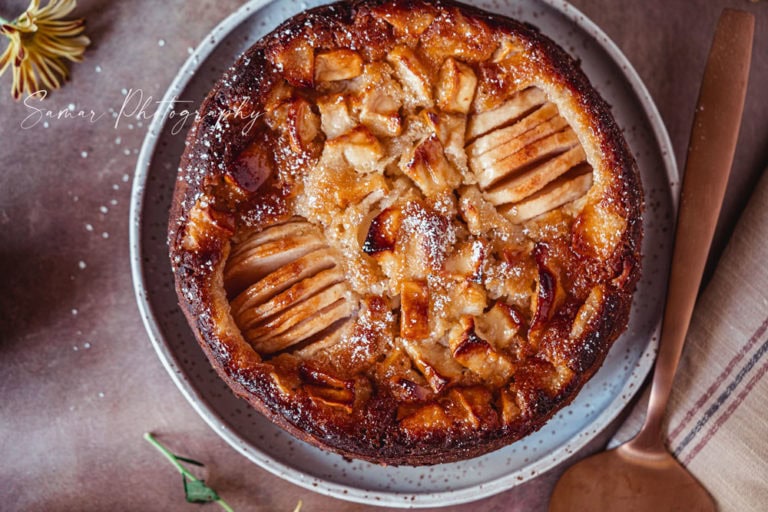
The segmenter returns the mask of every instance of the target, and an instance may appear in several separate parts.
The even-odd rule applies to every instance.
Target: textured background
[[[237,511],[291,511],[300,497],[306,511],[359,511],[367,507],[320,496],[276,478],[241,457],[208,428],[177,391],[150,346],[134,302],[128,257],[128,205],[134,165],[148,121],[123,120],[116,129],[110,122],[90,123],[81,119],[56,119],[21,129],[31,110],[10,98],[10,75],[0,78],[0,462],[1,510],[199,510],[201,506],[185,504],[179,476],[140,436],[150,429],[174,451],[207,462],[207,480]],[[752,72],[733,174],[716,242],[717,256],[768,158],[768,2],[698,0],[626,2],[607,0],[573,0],[574,4],[606,31],[634,64],[660,109],[682,167],[699,84],[717,16],[724,5],[755,12],[757,20]],[[189,51],[221,20],[242,2],[238,0],[185,0],[116,2],[81,0],[75,14],[86,18],[92,43],[84,62],[72,67],[72,81],[43,104],[57,114],[61,109],[90,110],[109,116],[122,105],[124,90],[139,89],[159,100]],[[473,504],[442,509],[454,511],[543,511],[561,467],[508,492]],[[0,0],[0,14],[9,19],[26,8],[27,1]],[[611,428],[583,452],[598,450]],[[204,505],[205,510],[219,510],[215,505]]]

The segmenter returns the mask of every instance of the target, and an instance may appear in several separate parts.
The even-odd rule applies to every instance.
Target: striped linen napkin
[[[716,500],[721,511],[768,511],[768,349],[768,173],[766,171],[742,216],[710,283],[697,302],[669,405],[666,424],[667,445],[677,458],[708,490]],[[648,395],[647,391],[610,443],[609,448],[632,438],[639,429],[644,418]]]

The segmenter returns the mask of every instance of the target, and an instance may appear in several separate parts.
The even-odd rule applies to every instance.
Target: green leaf
[[[207,486],[203,480],[190,480],[183,474],[184,489],[186,498],[186,500],[191,503],[206,503],[220,500],[220,498],[214,490]]]

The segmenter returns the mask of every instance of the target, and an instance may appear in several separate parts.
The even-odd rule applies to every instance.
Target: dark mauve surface
[[[233,451],[200,419],[175,388],[149,344],[134,301],[128,255],[128,205],[133,168],[148,122],[123,118],[115,128],[111,110],[119,111],[124,97],[122,90],[142,89],[145,100],[158,101],[192,48],[222,19],[242,2],[235,0],[186,0],[117,2],[81,0],[74,15],[86,17],[92,44],[83,63],[72,67],[72,81],[42,104],[55,112],[70,106],[105,114],[98,122],[56,119],[22,130],[21,123],[32,111],[10,99],[10,74],[0,78],[0,393],[0,510],[219,510],[215,505],[185,504],[179,476],[140,436],[150,429],[174,451],[207,462],[208,481],[238,511],[291,511],[300,497],[306,511],[358,511],[370,508],[318,495],[276,478]],[[718,256],[758,176],[768,161],[768,105],[763,96],[768,83],[768,53],[757,49],[768,47],[768,3],[745,0],[672,2],[661,0],[628,3],[605,0],[573,0],[574,4],[608,33],[636,67],[661,110],[682,168],[699,83],[719,11],[725,6],[746,9],[757,16],[752,72],[735,164],[714,249]],[[553,483],[568,463],[508,492],[471,504],[440,509],[448,511],[544,511]],[[1,0],[0,15],[10,18],[27,7],[27,0]],[[577,456],[600,449],[615,425]]]

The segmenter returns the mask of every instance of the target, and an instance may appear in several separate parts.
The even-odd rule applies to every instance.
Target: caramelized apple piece
[[[377,163],[384,155],[384,150],[377,138],[364,126],[359,126],[338,137],[327,141],[325,145],[325,152],[335,153],[342,156],[347,163],[356,169],[361,171],[368,172],[374,169]],[[326,157],[324,152],[323,158],[325,161]]]
[[[512,307],[498,300],[492,308],[482,315],[476,318],[476,330],[479,335],[490,343],[495,349],[504,349],[509,347],[514,338],[521,330],[524,325],[520,314]]]
[[[399,377],[395,377],[392,381],[391,389],[400,401],[424,401],[435,394],[429,389],[408,379]]]
[[[522,241],[522,234],[519,227],[512,224],[509,219],[500,214],[495,207],[484,198],[476,186],[471,186],[462,188],[459,203],[460,213],[469,230],[473,235],[482,236],[492,231],[496,231],[505,241]]]
[[[444,112],[438,113],[430,109],[424,109],[421,116],[424,120],[426,125],[436,134],[443,147],[444,154],[448,159],[462,175],[464,184],[470,184],[476,181],[474,175],[470,173],[467,164],[467,154],[464,148],[466,125],[466,117],[462,115],[456,115],[448,114]]]
[[[384,210],[380,213],[372,220],[364,243],[362,249],[366,254],[375,255],[382,252],[394,250],[398,239],[402,218],[402,214],[400,208],[391,207]]]
[[[377,365],[376,372],[380,379],[388,382],[393,393],[405,400],[421,400],[434,393],[425,386],[426,381],[420,373],[413,368],[413,361],[401,346],[396,345],[392,348],[385,351],[386,357]]]
[[[595,286],[590,291],[590,293],[585,301],[579,309],[575,318],[569,335],[570,339],[579,339],[592,322],[602,310],[604,297],[604,290],[603,286]]]
[[[435,134],[426,138],[415,147],[412,156],[406,161],[402,167],[403,172],[412,179],[427,197],[433,197],[442,192],[453,189],[458,186],[461,181],[461,177],[447,160],[443,151],[443,147]]]
[[[403,126],[399,111],[401,103],[385,92],[377,88],[373,88],[366,93],[362,100],[360,114],[360,121],[375,134],[380,136],[393,137],[399,135],[402,131]]]
[[[497,351],[484,339],[477,333],[474,320],[471,316],[465,315],[460,318],[459,324],[452,329],[449,339],[449,345],[455,360],[463,366],[469,369],[494,386],[499,386],[508,380],[513,375],[514,367],[509,357]]]
[[[565,292],[560,281],[558,274],[549,264],[548,249],[546,245],[539,243],[534,247],[534,254],[538,269],[538,276],[536,282],[536,290],[532,297],[531,308],[532,313],[531,330],[537,329],[541,327],[550,320],[565,296]]]
[[[263,139],[259,138],[239,154],[231,164],[227,166],[226,173],[224,177],[226,181],[244,193],[252,193],[258,190],[259,188],[274,171],[274,164],[269,147],[265,144]]]
[[[401,338],[400,342],[416,367],[422,374],[433,391],[438,393],[451,383],[460,380],[462,373],[462,368],[452,357],[448,348],[431,341],[415,341]]]
[[[443,64],[440,69],[436,96],[438,105],[442,110],[453,113],[467,114],[469,110],[474,96],[477,80],[475,73],[470,67],[452,58],[448,58]]]
[[[480,428],[483,423],[497,422],[496,414],[490,405],[493,399],[492,392],[483,386],[466,387],[454,388],[449,391],[447,397],[451,404],[447,409],[450,416],[467,425],[475,429]]]
[[[310,103],[302,98],[298,98],[289,102],[286,119],[286,124],[292,149],[297,152],[310,150],[309,145],[316,138],[319,133],[320,125],[320,117],[313,111]]]
[[[451,426],[451,422],[442,406],[438,404],[430,404],[421,407],[407,416],[401,419],[401,428],[406,432],[420,433],[426,430],[444,431]]]
[[[343,409],[348,413],[352,412],[355,399],[355,381],[339,379],[304,362],[299,368],[299,374],[304,383],[303,388],[314,402],[333,407],[338,407]]]
[[[345,49],[335,50],[316,54],[314,64],[314,79],[317,81],[339,81],[354,78],[358,76],[362,73],[363,65],[363,61],[359,54],[351,50]]]
[[[492,62],[499,63],[514,57],[524,52],[525,48],[521,42],[517,40],[514,40],[508,37],[503,37],[497,48],[494,52],[491,58]]]
[[[283,75],[288,82],[295,87],[314,87],[314,49],[309,41],[305,37],[297,36],[284,45],[271,45],[267,53],[267,57],[274,66],[283,73]]]
[[[330,140],[340,136],[354,128],[357,124],[350,114],[346,96],[341,95],[334,95],[317,99],[317,105],[320,112],[321,120],[321,129]]]
[[[373,13],[379,18],[384,20],[393,27],[396,35],[401,36],[410,36],[417,37],[426,31],[434,19],[436,14],[436,10],[434,6],[427,4],[392,4],[385,7],[377,6],[372,8]]]
[[[400,335],[404,338],[411,340],[418,340],[425,339],[429,334],[429,316],[430,304],[429,291],[425,282],[406,281],[402,283],[401,292],[401,318]]]
[[[406,46],[398,45],[388,54],[387,59],[394,69],[400,82],[409,90],[410,95],[406,95],[406,100],[414,106],[423,106],[430,107],[433,103],[431,93],[430,78],[424,66],[414,51]]]
[[[445,307],[451,316],[457,317],[463,315],[481,315],[487,305],[488,299],[486,290],[481,284],[467,280],[460,280],[460,281],[449,284],[448,295],[449,304]]]
[[[506,426],[511,424],[521,415],[521,408],[517,405],[516,394],[507,389],[503,389],[500,394],[499,401],[499,409],[501,413],[501,420]]]
[[[479,282],[482,275],[482,267],[487,257],[489,248],[487,242],[478,239],[473,241],[462,242],[455,247],[453,253],[448,256],[445,261],[443,266],[443,270],[453,275],[462,277],[473,282]]]
[[[230,213],[219,212],[212,208],[209,201],[204,197],[199,199],[190,210],[189,217],[189,221],[186,227],[182,243],[185,249],[191,251],[195,251],[203,244],[205,240],[214,237],[228,238],[234,231],[234,218]]]
[[[467,134],[467,138],[471,139],[484,134],[497,127],[515,120],[521,116],[546,102],[546,96],[542,90],[535,87],[531,87],[517,94],[497,108],[477,114],[471,117],[468,125]]]

